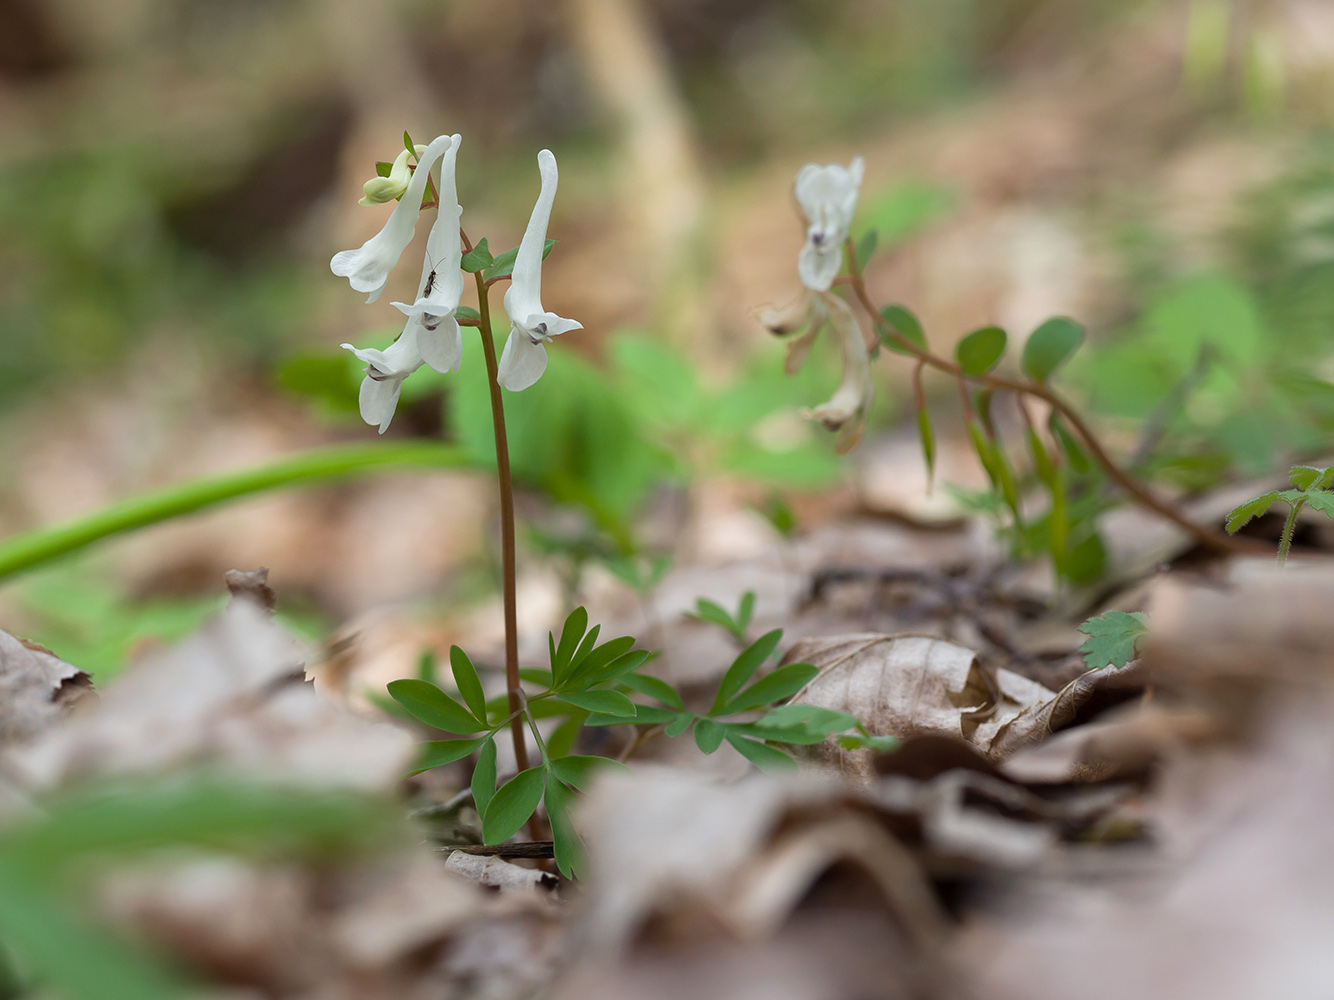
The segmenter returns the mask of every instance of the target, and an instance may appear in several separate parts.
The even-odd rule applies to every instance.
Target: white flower
[[[381,231],[357,249],[339,252],[331,259],[331,269],[335,275],[348,277],[353,290],[369,293],[368,303],[376,300],[382,292],[391,271],[412,239],[429,173],[435,162],[452,144],[453,136],[439,136],[426,148],[406,189]]]
[[[511,322],[511,330],[499,364],[497,382],[513,392],[525,389],[537,381],[549,363],[544,345],[557,335],[582,328],[582,324],[545,311],[541,302],[541,268],[548,224],[558,182],[557,161],[548,149],[538,153],[541,189],[515,260],[510,287],[504,296],[504,308]]]
[[[366,423],[377,427],[382,435],[391,423],[400,394],[403,380],[422,366],[423,361],[418,348],[415,331],[410,328],[386,350],[356,348],[349,343],[340,345],[368,365],[359,392],[359,405],[361,416]]]
[[[807,290],[791,304],[780,309],[769,308],[760,313],[759,320],[774,334],[789,337],[785,369],[789,375],[794,374],[804,363],[819,332],[830,324],[838,335],[843,364],[843,373],[840,385],[828,401],[812,409],[802,411],[803,417],[821,422],[827,429],[841,431],[834,447],[839,454],[845,454],[853,448],[861,437],[874,397],[874,383],[871,374],[867,342],[853,312],[846,302],[833,293]]]
[[[460,206],[457,199],[456,162],[461,135],[454,135],[441,161],[438,214],[427,240],[418,298],[411,305],[400,302],[391,303],[409,317],[400,340],[411,338],[416,343],[421,357],[431,368],[443,373],[458,369],[462,354],[461,331],[455,315],[464,287],[464,277],[461,268]]]
[[[795,196],[808,222],[806,241],[799,255],[798,270],[802,281],[809,288],[818,292],[827,291],[842,267],[842,245],[848,235],[864,171],[864,163],[860,156],[854,158],[849,166],[807,164],[799,171],[795,183]]]

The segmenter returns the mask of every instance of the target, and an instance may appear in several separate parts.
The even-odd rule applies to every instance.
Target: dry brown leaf
[[[1009,670],[989,670],[971,649],[942,639],[911,635],[856,634],[798,641],[786,654],[784,663],[810,662],[821,671],[791,702],[851,712],[872,734],[903,737],[926,733],[957,736],[990,753],[996,733],[1021,712],[1054,696],[1050,690]],[[871,756],[867,750],[848,754],[834,749],[830,751],[846,770],[869,775]]]
[[[1043,742],[1053,733],[1067,728],[1119,704],[1140,696],[1145,688],[1147,673],[1137,662],[1123,668],[1109,667],[1089,671],[1077,677],[1049,699],[1028,707],[1009,720],[997,730],[991,746],[991,755],[997,759],[1008,757],[1022,749]]]
[[[412,735],[392,725],[370,722],[320,696],[301,679],[305,648],[252,602],[236,602],[192,636],[129,667],[104,690],[97,701],[13,754],[14,767],[31,785],[48,789],[72,778],[153,774],[205,763],[233,773],[268,780],[296,780],[308,785],[390,789],[409,767],[415,751]]]
[[[91,689],[91,680],[87,673],[61,660],[47,649],[0,631],[0,747],[26,740],[60,719],[70,707]]]

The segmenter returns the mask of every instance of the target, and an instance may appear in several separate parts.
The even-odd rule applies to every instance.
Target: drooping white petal
[[[379,433],[383,434],[391,422],[401,390],[402,380],[422,366],[423,361],[419,352],[415,334],[406,334],[384,351],[372,348],[359,349],[350,344],[341,344],[367,365],[367,374],[359,389],[359,407],[363,421],[379,428]]]
[[[463,346],[460,326],[454,316],[451,315],[440,319],[438,325],[433,329],[422,328],[418,333],[418,345],[421,356],[427,365],[437,372],[444,373],[458,370],[461,364]]]
[[[370,293],[367,302],[374,302],[382,292],[391,271],[412,239],[419,213],[422,196],[433,163],[453,146],[453,136],[439,136],[427,147],[406,190],[380,232],[357,249],[342,251],[331,259],[331,269],[335,275],[347,277],[353,290]]]
[[[534,384],[544,372],[549,361],[543,342],[535,342],[520,329],[513,327],[504,348],[498,367],[497,382],[503,387],[513,391],[520,391]]]
[[[461,335],[455,317],[464,286],[461,258],[462,252],[459,225],[462,211],[457,199],[456,164],[461,135],[453,135],[450,147],[442,157],[439,190],[439,208],[436,220],[428,236],[417,300],[411,304],[397,302],[391,303],[408,317],[401,339],[414,335],[426,363],[439,372],[456,370],[461,359]]]
[[[832,294],[822,296],[829,313],[829,319],[838,334],[843,363],[842,381],[829,401],[802,413],[809,419],[821,421],[828,429],[841,431],[835,445],[838,454],[846,454],[861,437],[874,397],[874,385],[865,342],[860,326],[850,308],[843,300]]]
[[[541,301],[541,267],[550,215],[558,184],[557,162],[550,150],[542,150],[538,155],[541,189],[516,256],[510,286],[504,297],[505,311],[511,322],[511,331],[500,362],[497,382],[515,392],[531,386],[545,371],[547,358],[544,345],[553,337],[582,327],[581,323],[544,310]]]
[[[827,291],[842,266],[842,244],[847,237],[857,202],[864,169],[862,157],[855,157],[849,166],[807,164],[798,173],[795,185],[795,194],[808,223],[807,236],[798,261],[799,274],[805,286],[817,291]]]
[[[505,312],[512,320],[543,312],[541,301],[541,268],[547,231],[558,184],[558,166],[553,153],[545,149],[538,153],[541,188],[519,248],[512,271],[511,282],[504,298]]]

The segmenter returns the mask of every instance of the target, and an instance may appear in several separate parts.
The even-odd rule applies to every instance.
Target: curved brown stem
[[[487,368],[497,460],[501,506],[502,564],[506,662],[506,679],[509,710],[515,714],[511,727],[517,770],[522,771],[529,767],[524,730],[517,646],[516,553],[513,489],[501,389],[497,380],[498,366],[490,315],[488,291],[479,271],[474,273],[478,294],[479,328]],[[461,229],[460,235],[467,252],[473,246]]]
[[[1166,501],[1158,497],[1114,461],[1077,412],[1051,389],[1041,383],[1019,380],[997,375],[967,376],[957,364],[934,354],[904,337],[883,318],[870,299],[862,274],[856,263],[854,246],[849,236],[847,242],[850,284],[858,301],[880,331],[920,361],[961,381],[969,380],[993,389],[1002,389],[1043,400],[1062,416],[1096,461],[1113,481],[1143,506],[1175,524],[1202,544],[1223,551],[1251,553],[1269,550],[1267,545],[1254,543],[1249,539],[1230,536],[1221,531],[1195,523]]]

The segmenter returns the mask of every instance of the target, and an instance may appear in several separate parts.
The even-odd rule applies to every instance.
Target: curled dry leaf
[[[483,886],[498,889],[503,892],[545,890],[554,889],[559,881],[555,876],[541,870],[521,867],[498,857],[477,855],[457,850],[450,852],[444,864],[446,869]]]
[[[250,601],[239,601],[176,646],[133,665],[107,687],[89,710],[77,713],[13,755],[14,768],[32,787],[51,788],[76,778],[157,774],[202,763],[244,777],[373,790],[391,788],[408,768],[416,750],[411,735],[389,724],[369,722],[317,695],[302,679],[303,646]]]
[[[5,632],[0,632],[0,748],[29,739],[61,718],[72,705],[91,690],[91,679],[87,673],[61,660],[50,651],[36,644],[27,642]]]
[[[994,760],[1006,758],[1024,748],[1043,742],[1052,734],[1090,719],[1104,711],[1141,696],[1147,684],[1147,672],[1138,662],[1125,667],[1106,667],[1081,674],[1050,698],[1027,708],[1001,726],[996,732],[989,749]]]
[[[988,753],[998,732],[1020,713],[1053,697],[1051,690],[1008,670],[990,670],[971,649],[939,638],[911,635],[856,634],[801,640],[790,649],[783,662],[810,662],[821,671],[791,702],[805,704],[851,712],[874,735],[905,737],[928,732],[959,737]],[[870,751],[845,752],[827,744],[822,750],[846,770],[865,775],[870,773]]]

